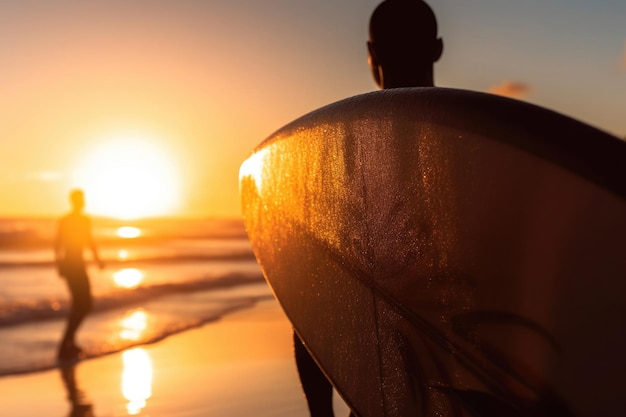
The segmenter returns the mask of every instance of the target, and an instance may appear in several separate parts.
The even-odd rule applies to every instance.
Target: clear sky
[[[56,215],[67,209],[66,194],[71,186],[85,187],[88,211],[127,217],[168,213],[199,216],[239,216],[238,169],[253,147],[279,127],[307,112],[334,101],[376,89],[366,64],[367,23],[377,0],[113,0],[96,2],[55,0],[1,0],[0,9],[0,216]],[[574,117],[622,137],[626,136],[626,0],[431,0],[445,45],[444,55],[435,68],[436,85],[509,94]]]

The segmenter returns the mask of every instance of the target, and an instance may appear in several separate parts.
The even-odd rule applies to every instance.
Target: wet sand
[[[246,416],[308,416],[305,400],[301,391],[293,357],[291,326],[275,300],[261,302],[251,309],[238,312],[216,322],[169,338],[158,343],[92,360],[82,361],[71,367],[26,375],[0,378],[0,415],[16,417],[49,416],[125,416],[134,415],[155,417]],[[338,400],[336,404],[337,416],[348,416],[347,408]]]

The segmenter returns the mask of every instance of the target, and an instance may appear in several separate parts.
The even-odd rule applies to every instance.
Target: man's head
[[[85,201],[84,192],[80,189],[75,189],[70,192],[69,197],[70,201],[73,211],[79,212],[83,210],[85,205]]]
[[[368,43],[369,57],[369,62],[376,83],[382,88],[433,86],[433,65],[441,56],[443,49],[443,41],[437,37],[437,23],[433,11],[427,4],[420,0],[384,0],[374,11],[371,17],[369,26],[370,38]]]

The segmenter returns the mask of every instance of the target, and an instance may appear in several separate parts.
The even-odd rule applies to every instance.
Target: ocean
[[[253,306],[256,302],[273,297],[255,260],[241,220],[228,219],[155,219],[136,221],[123,221],[93,218],[93,230],[100,254],[106,265],[102,271],[93,264],[88,269],[94,298],[94,308],[77,333],[77,340],[87,358],[101,356],[139,345],[156,342],[174,334],[217,320],[230,313]],[[36,372],[56,367],[56,351],[64,328],[69,307],[69,297],[65,282],[56,272],[52,247],[56,223],[55,219],[0,219],[0,376]]]

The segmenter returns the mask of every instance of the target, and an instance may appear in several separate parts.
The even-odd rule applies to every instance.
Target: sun
[[[128,219],[172,214],[180,206],[181,190],[180,175],[173,157],[161,143],[134,135],[112,135],[103,139],[84,156],[74,174],[74,185],[85,190],[87,202],[86,207],[91,214]]]

